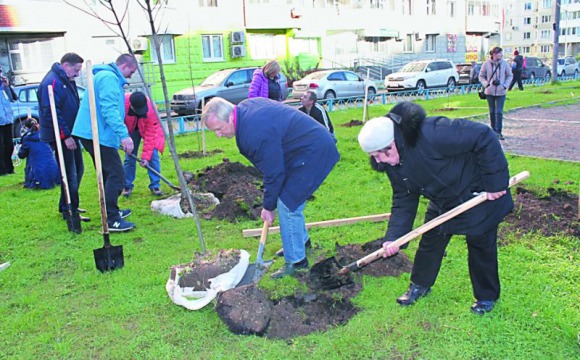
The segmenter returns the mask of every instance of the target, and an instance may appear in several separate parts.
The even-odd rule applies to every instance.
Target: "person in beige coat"
[[[496,133],[500,140],[505,140],[502,134],[503,126],[503,110],[507,91],[513,77],[510,65],[503,58],[503,50],[499,47],[494,47],[490,52],[490,59],[484,62],[479,74],[479,81],[485,89],[489,110],[491,127]]]

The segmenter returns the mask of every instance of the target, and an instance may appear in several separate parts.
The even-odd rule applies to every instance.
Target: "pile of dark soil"
[[[357,120],[353,119],[347,123],[342,124],[341,126],[345,127],[349,127],[360,126],[364,123],[363,122],[359,120]]]
[[[222,163],[214,167],[209,167],[199,173],[194,177],[188,181],[194,192],[209,192],[214,194],[221,203],[204,215],[204,217],[209,218],[217,217],[219,219],[225,219],[233,222],[240,218],[246,218],[254,220],[258,219],[260,216],[263,194],[262,175],[256,168],[250,166],[246,166],[238,162],[231,162],[227,159],[223,159]]]
[[[207,289],[211,286],[208,280],[214,278],[219,275],[226,273],[232,269],[239,261],[240,254],[239,250],[219,250],[219,252],[215,255],[209,252],[205,254],[198,254],[192,263],[187,264],[186,271],[182,274],[180,276],[178,285],[182,287],[193,287],[195,291],[202,291]],[[171,278],[175,280],[175,267],[172,269]]]
[[[207,151],[204,155],[202,151],[187,151],[178,155],[178,157],[187,159],[188,158],[201,158],[205,156],[210,156],[224,152],[220,149],[213,149],[215,150]]]
[[[516,188],[516,195],[514,211],[506,217],[505,221],[506,225],[502,227],[500,234],[512,233],[520,235],[536,231],[546,236],[561,235],[580,237],[580,219],[578,219],[578,196],[574,194],[552,188],[547,189],[548,195],[539,195],[522,187]]]

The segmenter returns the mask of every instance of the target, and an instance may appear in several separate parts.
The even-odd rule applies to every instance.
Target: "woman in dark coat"
[[[384,246],[387,256],[392,255],[399,250],[388,247],[389,243],[411,231],[421,195],[430,200],[425,217],[425,223],[486,191],[488,200],[424,234],[421,238],[415,258],[409,290],[396,301],[404,306],[413,304],[417,299],[428,294],[435,283],[446,247],[453,234],[466,235],[469,270],[475,301],[470,310],[477,314],[483,314],[492,310],[500,296],[500,286],[497,255],[497,233],[498,225],[514,206],[508,190],[509,178],[508,164],[497,137],[492,129],[483,124],[463,119],[451,119],[444,117],[426,117],[426,113],[420,106],[410,102],[403,102],[396,105],[387,116],[368,121],[359,134],[359,142],[363,151],[369,153],[374,168],[386,172],[392,185],[393,197],[390,218]]]

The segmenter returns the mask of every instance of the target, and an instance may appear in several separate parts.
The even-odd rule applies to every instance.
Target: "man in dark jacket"
[[[298,109],[308,115],[309,115],[327,129],[334,137],[334,129],[327,112],[325,108],[321,105],[317,103],[317,95],[314,91],[306,91],[300,99],[301,105]]]
[[[512,90],[512,89],[516,82],[517,82],[519,90],[521,91],[523,90],[522,77],[524,59],[521,54],[520,56],[518,49],[514,51],[514,56],[512,68],[513,77],[508,89],[508,90]]]
[[[79,216],[84,221],[89,221],[89,217],[84,217],[76,214],[85,210],[79,210],[79,189],[84,171],[84,167],[79,140],[73,137],[71,133],[75,122],[80,103],[77,87],[74,79],[80,75],[84,59],[75,53],[66,53],[61,59],[60,63],[54,63],[39,85],[38,94],[40,125],[40,141],[48,142],[55,152],[56,159],[58,159],[56,140],[61,141],[65,169],[67,178],[73,216]],[[52,116],[48,91],[48,85],[52,85],[54,94],[56,111],[60,135],[60,139],[55,139]],[[59,212],[63,214],[67,211],[66,199],[64,185],[61,183],[61,194],[58,207]]]
[[[305,252],[306,243],[309,239],[303,213],[306,201],[323,182],[340,157],[334,141],[328,131],[303,113],[293,108],[265,98],[254,98],[245,100],[236,106],[221,98],[216,97],[209,101],[204,108],[201,117],[208,129],[215,132],[218,137],[236,138],[236,143],[240,151],[263,175],[264,189],[263,206],[261,217],[263,221],[272,224],[275,218],[275,208],[278,212],[284,255],[286,264],[271,276],[277,278],[293,274],[296,269],[304,269],[309,267]]]
[[[507,190],[509,182],[508,164],[498,140],[492,129],[482,124],[462,119],[451,119],[444,117],[426,117],[426,113],[420,106],[410,102],[398,103],[385,117],[373,119],[365,124],[358,137],[361,148],[370,155],[374,169],[387,172],[393,191],[393,200],[388,228],[383,246],[388,257],[394,254],[400,249],[387,247],[389,243],[411,231],[421,194],[430,200],[425,217],[426,222],[469,200],[482,191],[486,191],[488,200],[426,233],[422,237],[416,253],[409,290],[396,301],[404,306],[413,304],[417,299],[428,294],[436,280],[447,244],[453,234],[466,235],[469,269],[475,301],[470,310],[477,314],[483,314],[492,310],[500,296],[500,286],[497,256],[497,226],[513,207],[513,201]]]

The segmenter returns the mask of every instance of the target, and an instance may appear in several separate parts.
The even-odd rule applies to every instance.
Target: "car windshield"
[[[564,63],[564,59],[559,59],[557,60],[558,64],[563,65]]]
[[[409,63],[403,67],[400,71],[401,72],[419,72],[423,71],[426,66],[426,63]]]
[[[201,83],[201,86],[215,86],[223,82],[225,80],[224,79],[231,73],[223,71],[225,72],[217,72],[211,75],[207,78]]]
[[[315,72],[308,75],[303,78],[302,80],[310,81],[313,80],[318,80],[327,75],[329,73],[327,72],[321,71],[323,72]]]

